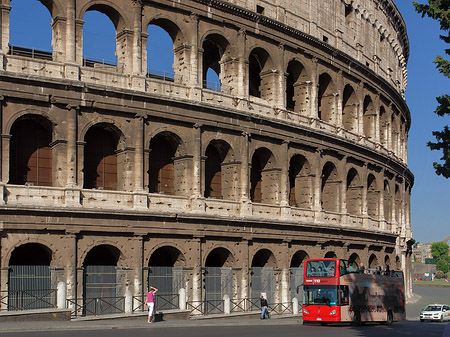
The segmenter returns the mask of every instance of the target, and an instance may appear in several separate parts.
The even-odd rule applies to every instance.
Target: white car
[[[423,322],[426,320],[441,321],[441,322],[445,320],[450,320],[450,306],[445,304],[430,304],[420,312],[420,321]]]

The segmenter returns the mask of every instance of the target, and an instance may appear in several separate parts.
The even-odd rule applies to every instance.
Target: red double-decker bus
[[[325,258],[326,259],[305,259],[304,275],[303,322],[319,322],[323,325],[332,322],[352,322],[358,326],[363,322],[384,322],[388,324],[405,318],[405,305],[403,273],[394,271],[386,272],[381,272],[373,270],[360,270],[355,262],[346,260]]]

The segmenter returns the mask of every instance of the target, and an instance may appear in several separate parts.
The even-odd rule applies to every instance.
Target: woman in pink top
[[[147,303],[146,304],[148,308],[149,311],[148,316],[148,323],[152,323],[154,320],[154,294],[159,290],[155,288],[150,286],[149,291],[146,295],[147,299]]]

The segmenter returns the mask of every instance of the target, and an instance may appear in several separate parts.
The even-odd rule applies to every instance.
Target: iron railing
[[[16,311],[25,310],[40,309],[57,308],[57,289],[41,289],[39,290],[23,290],[1,291],[0,294],[0,310]]]
[[[104,314],[121,313],[125,313],[125,297],[105,297],[103,298],[91,298],[67,299],[67,307],[72,309],[71,317],[86,316],[95,315],[95,316]]]
[[[164,310],[179,309],[179,294],[159,294],[155,296],[155,310]],[[133,296],[133,300],[132,309],[133,312],[145,311],[146,310],[145,306],[146,302],[146,295],[142,295],[138,296]]]
[[[18,46],[13,45],[9,45],[9,49],[8,54],[11,55],[21,56],[30,58],[48,60],[52,60],[53,58],[53,53],[50,51],[42,50],[33,48]]]

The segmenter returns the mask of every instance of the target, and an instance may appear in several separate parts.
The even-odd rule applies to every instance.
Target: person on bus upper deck
[[[335,276],[335,267],[333,266],[331,266],[330,270],[328,272],[328,276],[333,277]]]
[[[389,277],[390,273],[390,269],[389,265],[386,265],[385,270],[385,275],[388,275]]]
[[[359,273],[365,273],[365,268],[363,263],[361,262],[359,266]]]

